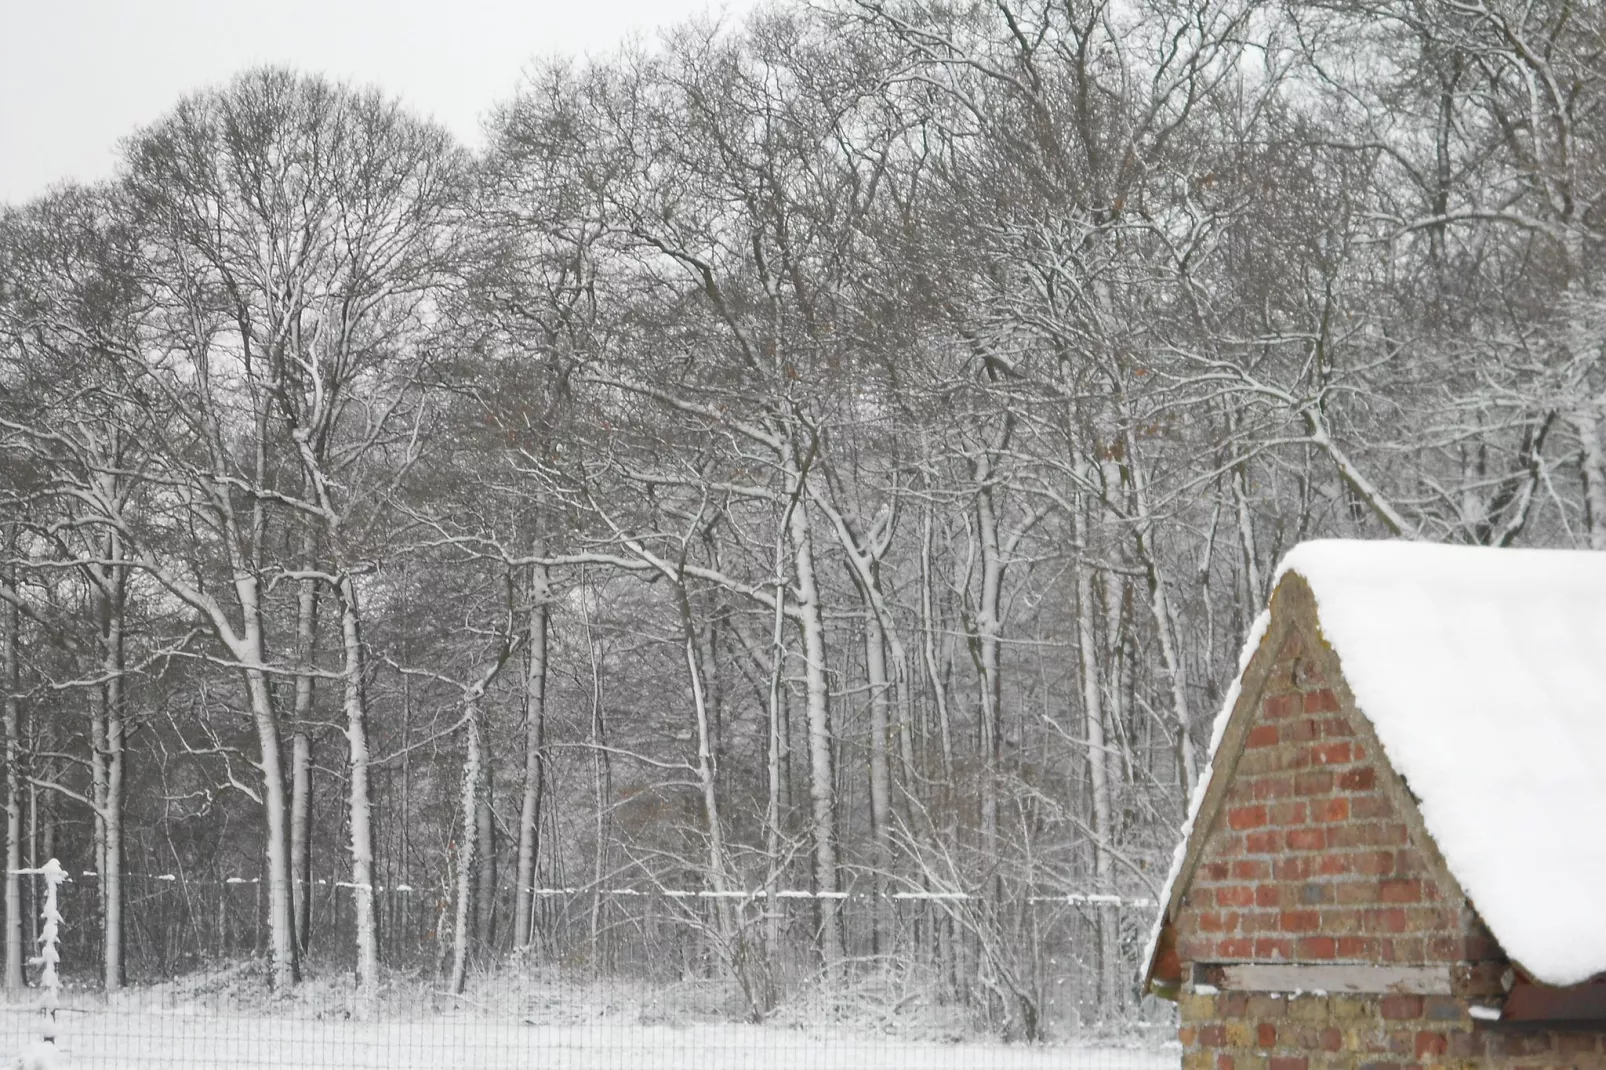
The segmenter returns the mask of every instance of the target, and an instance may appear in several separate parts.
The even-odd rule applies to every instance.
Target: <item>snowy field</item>
[[[388,1070],[525,1070],[530,1067],[605,1070],[844,1070],[851,1068],[1010,1070],[1176,1070],[1177,1052],[1074,1045],[1012,1045],[972,1042],[944,1044],[762,1026],[708,1023],[683,1027],[630,1025],[536,1026],[441,1014],[428,1021],[371,1023],[139,1010],[89,1008],[61,1012],[60,1067],[195,1070],[241,1067]],[[38,1037],[41,1020],[38,1010],[6,1006],[0,1014],[0,1068]]]

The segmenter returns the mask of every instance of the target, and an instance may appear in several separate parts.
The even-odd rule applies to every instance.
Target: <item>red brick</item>
[[[1347,820],[1350,815],[1349,798],[1338,796],[1317,802],[1312,808],[1311,812],[1312,820],[1322,822],[1339,822]]]
[[[1338,1028],[1329,1026],[1320,1032],[1320,1042],[1322,1049],[1328,1052],[1338,1052],[1343,1046],[1343,1032]]]
[[[1447,1040],[1445,1034],[1435,1032],[1421,1031],[1416,1034],[1415,1041],[1415,1055],[1419,1059],[1425,1056],[1434,1056],[1443,1055],[1447,1048]]]
[[[1318,771],[1298,774],[1294,779],[1294,791],[1296,795],[1317,795],[1328,794],[1333,790],[1334,782],[1334,774],[1329,771]]]
[[[1293,779],[1286,776],[1266,776],[1253,779],[1251,787],[1251,797],[1258,801],[1264,801],[1285,798],[1293,794]]]
[[[1300,696],[1296,694],[1280,694],[1267,697],[1263,703],[1263,712],[1266,717],[1275,719],[1291,715],[1302,705]]]
[[[1279,741],[1279,728],[1275,725],[1260,724],[1252,728],[1247,739],[1246,748],[1255,748],[1275,746]]]
[[[1268,1070],[1308,1070],[1308,1059],[1304,1057],[1278,1056],[1270,1059],[1267,1065]]]
[[[1219,1023],[1202,1026],[1199,1030],[1198,1042],[1201,1047],[1216,1048],[1224,1046],[1225,1042],[1225,1027]]]
[[[1284,723],[1279,730],[1279,737],[1282,742],[1291,743],[1311,742],[1319,736],[1319,723],[1306,717]]]
[[[1395,866],[1395,857],[1393,852],[1369,852],[1355,856],[1355,872],[1365,875],[1380,876],[1393,874]]]
[[[1280,927],[1283,931],[1292,932],[1311,932],[1317,930],[1320,926],[1320,919],[1317,911],[1283,911],[1280,918]]]
[[[1268,1023],[1260,1023],[1257,1027],[1257,1045],[1262,1048],[1271,1048],[1276,1046],[1277,1040],[1277,1030],[1274,1024]]]
[[[1369,766],[1347,770],[1340,774],[1336,781],[1339,791],[1354,792],[1372,791],[1375,786],[1375,770]]]
[[[1308,808],[1306,803],[1302,801],[1288,801],[1275,804],[1269,808],[1268,815],[1270,822],[1275,825],[1284,827],[1303,824],[1307,821]]]
[[[1255,905],[1255,890],[1252,886],[1242,885],[1234,885],[1216,889],[1216,903],[1220,906],[1232,906],[1245,907]]]
[[[1280,858],[1274,860],[1274,871],[1277,879],[1287,881],[1302,881],[1310,877],[1315,870],[1313,864],[1314,860],[1307,856],[1289,856]]]
[[[1355,731],[1348,719],[1341,717],[1330,717],[1320,720],[1320,732],[1325,737],[1337,737],[1342,738],[1354,736]]]
[[[1311,748],[1311,759],[1314,764],[1320,765],[1343,764],[1350,762],[1355,755],[1354,751],[1359,748],[1352,748],[1352,744],[1347,741],[1332,742],[1317,744]]]
[[[1285,938],[1262,937],[1255,939],[1253,947],[1253,957],[1260,960],[1277,959],[1289,960],[1293,959],[1293,940]]]
[[[1222,881],[1228,879],[1229,867],[1226,862],[1211,862],[1202,866],[1199,872],[1199,879],[1210,881]]]
[[[1393,879],[1382,881],[1379,887],[1379,898],[1382,903],[1417,903],[1423,899],[1422,883],[1418,880]]]
[[[1299,828],[1291,830],[1287,833],[1286,840],[1288,849],[1298,851],[1318,851],[1324,849],[1326,842],[1325,830],[1319,828]]]
[[[1404,909],[1396,908],[1370,910],[1365,913],[1365,929],[1370,932],[1399,933],[1407,931],[1407,916]]]
[[[1230,809],[1228,813],[1228,824],[1232,829],[1240,831],[1264,826],[1267,822],[1267,808],[1260,805],[1238,807]]]
[[[1249,833],[1244,841],[1245,850],[1250,854],[1275,854],[1280,852],[1282,845],[1282,834],[1277,831],[1262,831]]]
[[[1338,902],[1344,904],[1366,904],[1378,902],[1379,897],[1379,885],[1371,882],[1361,881],[1351,881],[1338,884],[1336,894]]]
[[[1347,874],[1353,870],[1353,861],[1350,855],[1336,854],[1323,855],[1319,861],[1318,872],[1325,876],[1331,876]]]
[[[1235,1060],[1231,1055],[1224,1053],[1218,1053],[1216,1060],[1216,1070],[1235,1070]]]
[[[1345,959],[1372,959],[1377,957],[1378,951],[1378,943],[1375,938],[1366,937],[1347,936],[1338,938],[1337,955]]]
[[[1359,795],[1351,801],[1351,815],[1358,820],[1393,817],[1393,806],[1386,797],[1379,795]]]
[[[1220,940],[1215,946],[1215,953],[1224,959],[1230,960],[1237,959],[1248,959],[1253,957],[1255,943],[1247,938],[1240,937]],[[1203,955],[1195,956],[1183,956],[1184,958],[1205,959],[1210,953],[1206,951]]]
[[[1383,997],[1379,1003],[1379,1013],[1382,1018],[1388,1020],[1407,1020],[1420,1018],[1423,1011],[1423,1001],[1422,996],[1394,994]]]
[[[1328,712],[1336,712],[1340,708],[1336,696],[1332,690],[1323,688],[1319,690],[1306,692],[1303,697],[1303,709],[1305,713]]]
[[[1274,908],[1281,905],[1281,886],[1276,884],[1263,884],[1256,887],[1256,906]]]
[[[1337,957],[1337,946],[1334,938],[1325,936],[1303,937],[1297,942],[1296,949],[1299,958],[1303,960],[1329,960]]]
[[[1270,861],[1259,859],[1243,859],[1231,862],[1231,875],[1234,880],[1245,881],[1253,881],[1264,880],[1270,877],[1272,873],[1272,867]]]

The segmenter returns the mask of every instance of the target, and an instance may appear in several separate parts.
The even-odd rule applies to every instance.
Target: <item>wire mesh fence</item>
[[[913,1070],[1176,1070],[1178,1053],[1159,1045],[1080,1041],[1030,1045],[983,1041],[947,1043],[878,1036],[854,1029],[822,1027],[799,1029],[737,1023],[633,1024],[602,1019],[581,1025],[555,1025],[479,1015],[471,1011],[433,1011],[402,1017],[387,1013],[366,1020],[270,1012],[251,1014],[186,1008],[109,1006],[98,1001],[70,1002],[57,1012],[53,1046],[59,1067],[195,1070],[219,1068],[385,1068],[391,1070],[570,1068],[574,1070],[842,1070],[886,1067]],[[42,1023],[38,1010],[13,1006],[0,1009],[0,1055],[38,1049]]]
[[[1152,906],[1108,896],[1022,895],[1005,909],[963,896],[918,893],[852,896],[841,905],[849,960],[827,975],[813,949],[818,904],[807,894],[713,896],[693,888],[538,888],[533,943],[514,952],[505,936],[488,938],[464,993],[446,993],[440,971],[449,944],[443,897],[405,884],[375,889],[386,968],[382,990],[359,1000],[349,972],[349,893],[336,884],[317,884],[307,981],[288,993],[271,993],[266,983],[263,888],[249,879],[196,881],[163,874],[130,876],[125,936],[130,986],[108,998],[95,975],[102,941],[94,876],[81,873],[60,888],[63,916],[59,950],[66,985],[52,1020],[30,999],[0,1008],[0,1063],[54,1033],[46,1051],[71,1067],[527,1067],[812,1070],[865,1067],[1133,1070],[1178,1066],[1167,1014],[1146,1025],[1126,983]],[[745,920],[776,998],[762,1016],[717,937],[721,905]],[[1117,976],[1115,999],[1099,986]]]

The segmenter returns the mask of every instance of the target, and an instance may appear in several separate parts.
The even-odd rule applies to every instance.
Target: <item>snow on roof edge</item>
[[[1509,955],[1541,981],[1565,986],[1599,974],[1606,965],[1606,918],[1573,909],[1543,912],[1537,929],[1523,891],[1514,912],[1512,882],[1499,876],[1502,852],[1491,857],[1476,844],[1445,843],[1442,836],[1459,828],[1444,809],[1511,800],[1483,789],[1469,797],[1461,774],[1449,780],[1414,735],[1436,726],[1405,715],[1412,684],[1435,677],[1420,671],[1379,692],[1373,679],[1393,679],[1391,646],[1373,633],[1380,610],[1391,628],[1405,618],[1430,638],[1430,652],[1469,677],[1458,696],[1462,718],[1468,708],[1484,710],[1484,739],[1499,741],[1482,749],[1482,774],[1538,759],[1569,767],[1574,798],[1592,820],[1606,813],[1606,794],[1593,778],[1581,790],[1577,765],[1606,750],[1606,721],[1593,697],[1558,714],[1549,705],[1530,710],[1531,699],[1510,692],[1496,663],[1523,665],[1529,674],[1569,673],[1574,692],[1587,675],[1590,696],[1606,694],[1606,661],[1591,654],[1606,645],[1606,618],[1595,608],[1606,604],[1606,555],[1576,550],[1504,549],[1413,543],[1396,540],[1313,540],[1293,547],[1280,563],[1269,588],[1274,592],[1289,572],[1298,572],[1313,592],[1320,631],[1339,657],[1355,701],[1377,733],[1384,759],[1422,791],[1421,818],[1450,871]],[[1244,673],[1266,635],[1269,617],[1263,612],[1246,639],[1238,671],[1215,723],[1204,769],[1195,787],[1140,968],[1140,985],[1150,981],[1161,933],[1169,916],[1226,726],[1240,697]],[[1577,852],[1551,850],[1547,886],[1576,888],[1606,886],[1606,856],[1598,849],[1570,862]],[[1550,739],[1510,750],[1511,740],[1490,734],[1488,717],[1522,719],[1529,735],[1550,729]],[[1521,836],[1507,841],[1524,844],[1541,817],[1558,809],[1545,783],[1534,792],[1529,809],[1548,800],[1550,807],[1529,814]],[[1499,623],[1468,623],[1481,612]],[[1549,643],[1534,647],[1533,634],[1552,636]],[[1503,700],[1491,706],[1483,697],[1497,690]],[[1561,662],[1548,656],[1567,649]]]
[[[1262,610],[1251,625],[1240,654],[1239,665],[1214,721],[1205,766],[1201,769],[1191,797],[1187,816],[1181,828],[1179,841],[1174,849],[1169,872],[1158,897],[1160,910],[1151,926],[1144,953],[1140,960],[1139,985],[1146,985],[1149,980],[1161,933],[1169,913],[1174,885],[1179,878],[1196,820],[1214,772],[1214,760],[1227,725],[1241,695],[1243,678],[1253,657],[1269,630],[1271,615],[1269,606]],[[1273,582],[1272,591],[1281,577],[1280,571]]]

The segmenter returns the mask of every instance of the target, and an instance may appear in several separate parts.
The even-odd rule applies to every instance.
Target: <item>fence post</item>
[[[62,917],[59,908],[59,888],[68,878],[65,870],[56,858],[51,858],[44,866],[13,871],[18,875],[34,875],[43,877],[46,883],[45,900],[40,915],[43,925],[38,938],[39,954],[30,959],[30,965],[40,966],[41,1012],[45,1020],[40,1041],[25,1057],[24,1065],[52,1065],[48,1060],[55,1049],[57,1037],[57,1013],[59,1006],[59,977],[57,969],[60,960],[59,946]]]

